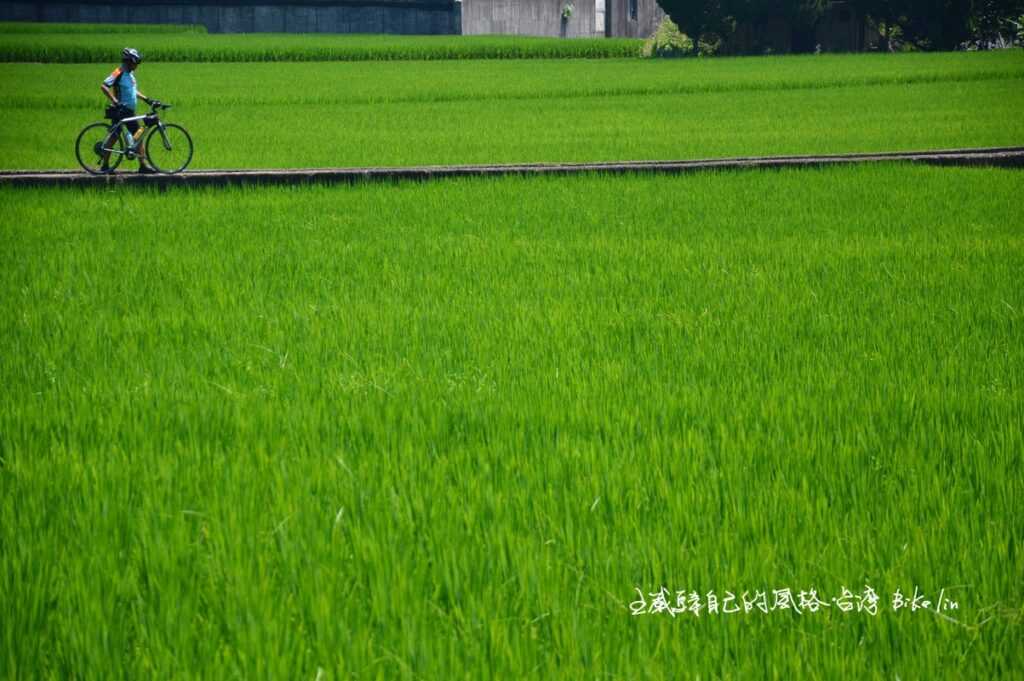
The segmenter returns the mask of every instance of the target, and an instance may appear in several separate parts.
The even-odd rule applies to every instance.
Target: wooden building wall
[[[665,15],[656,0],[606,0],[606,21],[608,27],[607,36],[614,37],[648,38],[653,33]]]
[[[595,27],[595,0],[575,0],[573,16],[563,23],[562,12],[567,0],[462,0],[462,30],[465,35],[502,34],[559,37],[593,37],[601,35]]]

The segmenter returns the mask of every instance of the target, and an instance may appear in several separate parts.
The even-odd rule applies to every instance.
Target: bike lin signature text
[[[731,591],[702,593],[688,590],[673,590],[663,587],[656,591],[644,593],[639,587],[635,587],[638,598],[629,605],[632,616],[659,615],[700,617],[705,616],[770,614],[779,611],[789,611],[800,616],[832,611],[844,614],[857,612],[874,617],[885,611],[914,613],[923,612],[941,613],[959,609],[959,603],[946,595],[946,588],[940,591],[937,598],[930,598],[917,586],[905,593],[899,587],[886,598],[881,597],[873,587],[866,585],[856,593],[844,586],[834,595],[823,593],[814,588],[796,591],[789,588],[766,590],[743,591],[738,594]]]

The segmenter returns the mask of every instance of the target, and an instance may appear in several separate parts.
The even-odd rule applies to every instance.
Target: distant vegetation
[[[0,24],[0,61],[58,63],[107,63],[118,58],[119,51],[126,43],[138,46],[149,60],[183,62],[244,62],[499,59],[638,57],[643,41],[634,39],[565,39],[515,36],[416,36],[345,34],[224,34],[210,35],[200,32],[172,31],[147,32],[121,26],[116,31],[102,32],[86,25],[85,30],[60,33],[4,30]]]
[[[869,24],[877,33],[879,50],[890,51],[901,49],[922,50],[947,50],[1007,45],[1022,38],[1020,26],[1024,12],[1024,0],[846,0],[843,7],[853,15],[854,21]],[[774,0],[768,3],[761,0],[658,0],[659,4],[685,34],[713,43],[722,38],[727,39],[740,25],[757,25],[769,21],[784,20],[796,32],[813,32],[815,26],[825,15],[831,3],[827,0]],[[812,40],[807,49],[814,49]]]
[[[688,36],[682,33],[679,28],[667,15],[660,23],[654,34],[643,43],[642,54],[646,57],[680,57],[695,54],[693,40]]]

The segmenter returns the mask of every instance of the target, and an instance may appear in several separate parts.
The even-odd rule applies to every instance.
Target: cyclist
[[[126,47],[122,51],[122,65],[114,70],[101,84],[101,90],[116,108],[116,115],[111,121],[115,124],[123,119],[135,116],[135,111],[138,97],[147,103],[155,102],[137,90],[136,80],[134,72],[142,60],[141,54],[135,49]],[[146,163],[145,148],[140,138],[136,151],[140,162],[139,173],[154,173],[155,171]],[[134,138],[140,127],[138,121],[128,121],[125,126]],[[106,167],[106,158],[102,164]]]

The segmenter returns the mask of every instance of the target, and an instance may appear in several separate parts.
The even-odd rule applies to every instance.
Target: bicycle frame
[[[107,112],[108,122],[98,122],[88,125],[79,133],[75,146],[75,154],[81,166],[90,174],[99,175],[112,173],[120,164],[123,159],[140,159],[140,172],[155,172],[169,174],[179,173],[186,168],[192,159],[193,143],[188,131],[179,125],[162,121],[160,113],[172,105],[152,99],[149,110],[136,116],[134,112],[118,120],[119,112],[108,106]]]
[[[88,124],[79,134],[75,144],[75,154],[80,164],[87,173],[94,175],[112,174],[124,159],[138,159],[140,164],[139,173],[152,173],[175,174],[184,170],[192,160],[194,149],[192,139],[187,130],[178,124],[161,120],[161,112],[172,107],[158,100],[151,100],[149,110],[139,114],[109,107],[106,112],[107,121]],[[119,119],[122,112],[129,114]]]
[[[137,143],[128,131],[126,123],[138,121],[140,125],[148,118],[156,117],[155,123],[148,127],[153,128],[160,132],[161,139],[166,149],[171,150],[171,145],[164,132],[164,126],[157,113],[154,111],[147,114],[123,118],[111,126],[109,135],[106,139],[111,141],[124,135],[126,148],[122,151],[104,146],[102,150],[108,157],[112,154],[120,154],[129,158],[133,158],[142,138]],[[143,125],[143,129],[147,128]]]

